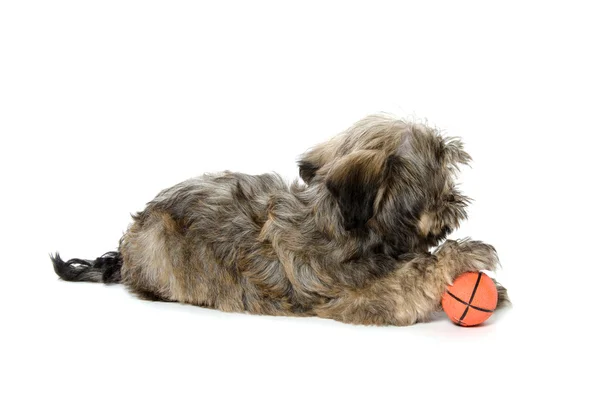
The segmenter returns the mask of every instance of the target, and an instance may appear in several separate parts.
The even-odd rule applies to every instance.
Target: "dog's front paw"
[[[510,306],[512,303],[508,295],[507,290],[506,288],[494,279],[492,279],[495,283],[498,294],[498,298],[497,309],[504,307]]]
[[[448,273],[455,277],[463,273],[470,271],[490,270],[492,271],[496,270],[499,264],[498,256],[494,247],[488,244],[479,241],[467,239],[456,241],[448,240],[438,248],[435,253],[439,261],[441,266],[445,268]]]

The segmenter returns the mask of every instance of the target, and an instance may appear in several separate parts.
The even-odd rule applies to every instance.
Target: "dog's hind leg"
[[[219,261],[211,250],[204,248],[194,237],[190,237],[189,231],[168,212],[148,210],[134,218],[134,222],[121,240],[120,251],[123,257],[122,282],[134,295],[146,300],[179,302],[223,310],[240,312],[244,311],[242,287],[238,282]]]
[[[174,301],[173,288],[175,281],[175,272],[171,255],[171,251],[177,248],[173,241],[173,235],[176,231],[172,220],[167,214],[159,213],[152,213],[134,217],[134,222],[129,228],[121,240],[120,249],[123,259],[122,274],[122,282],[130,291],[141,299],[155,301]]]

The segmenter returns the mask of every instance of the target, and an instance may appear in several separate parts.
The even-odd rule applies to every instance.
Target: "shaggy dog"
[[[133,223],[122,238],[117,252],[111,252],[93,261],[74,259],[65,262],[57,255],[52,258],[56,272],[64,281],[121,282],[138,297],[149,300],[182,302],[232,312],[294,316],[317,316],[355,324],[380,325],[406,325],[428,320],[440,307],[441,297],[455,277],[466,271],[494,270],[498,262],[496,250],[490,245],[468,239],[457,241],[443,240],[466,216],[467,198],[458,192],[453,181],[459,165],[468,163],[470,159],[459,140],[445,137],[423,125],[410,123],[383,115],[374,115],[361,120],[329,141],[306,152],[299,160],[300,175],[305,184],[294,182],[290,187],[279,175],[267,174],[255,176],[229,172],[210,174],[188,180],[161,192],[140,212],[133,216]],[[508,302],[506,290],[498,284],[500,305]]]

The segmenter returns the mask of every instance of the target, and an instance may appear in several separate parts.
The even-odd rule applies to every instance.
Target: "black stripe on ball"
[[[477,290],[481,279],[482,273],[481,271],[480,271],[475,285],[469,301],[462,316],[459,319],[459,325],[463,325],[463,321],[466,316],[473,300]]]

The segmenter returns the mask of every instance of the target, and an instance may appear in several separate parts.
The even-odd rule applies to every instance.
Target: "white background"
[[[597,413],[598,331],[597,206],[599,83],[597,10],[576,2],[500,2],[495,6],[474,2],[355,3],[301,2],[293,6],[282,2],[112,1],[18,1],[0,2],[0,99],[2,263],[0,294],[0,415],[208,414],[520,414],[526,412]],[[462,174],[463,190],[474,199],[469,220],[454,236],[481,239],[496,245],[504,267],[495,276],[507,286],[515,307],[495,315],[485,326],[471,329],[456,328],[443,315],[433,322],[405,328],[358,327],[314,318],[279,318],[229,314],[183,305],[141,302],[120,287],[59,282],[46,255],[58,249],[64,257],[94,258],[116,247],[131,218],[160,190],[192,176],[226,169],[250,173],[277,171],[290,180],[297,177],[296,157],[306,149],[340,131],[364,115],[379,111],[428,122],[451,135],[461,135],[475,162]]]

